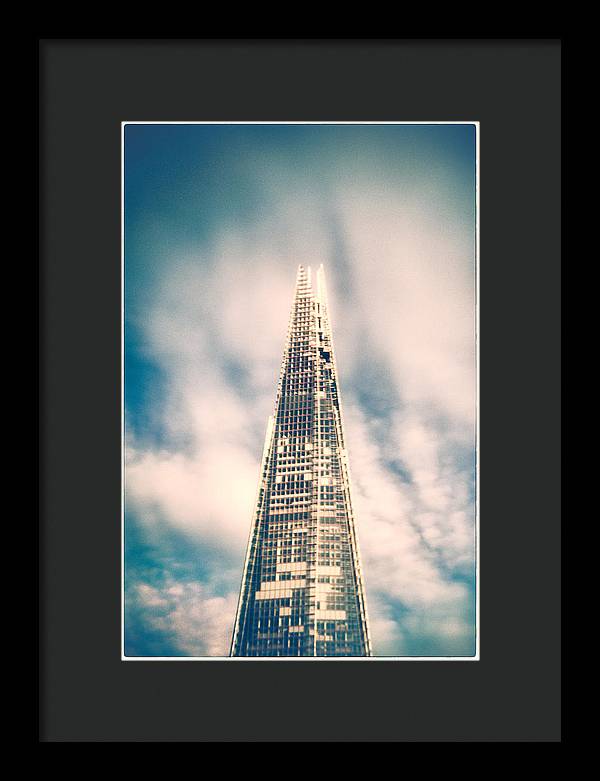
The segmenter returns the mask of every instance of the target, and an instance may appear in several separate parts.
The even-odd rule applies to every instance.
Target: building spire
[[[348,458],[344,443],[338,383],[326,297],[324,269],[320,265],[316,280],[317,293],[312,288],[310,267],[298,266],[296,286],[273,419],[268,428],[231,647],[231,656],[371,656],[371,649],[363,582],[352,503]]]
[[[298,267],[296,283],[296,297],[306,295],[312,293],[312,281],[311,266],[304,267],[301,263]]]
[[[318,269],[317,274],[317,300],[321,303],[327,305],[327,293],[325,277],[325,272],[323,264],[321,263]]]

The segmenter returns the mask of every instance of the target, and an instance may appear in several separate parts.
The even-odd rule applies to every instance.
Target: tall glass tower
[[[273,417],[269,418],[253,520],[247,551],[231,647],[231,656],[318,657],[371,656],[371,650],[363,583],[351,500],[347,453],[345,447],[338,380],[334,357],[323,266],[318,269],[314,291],[309,268],[299,267]]]

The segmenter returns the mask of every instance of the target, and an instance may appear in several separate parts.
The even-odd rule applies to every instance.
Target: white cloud
[[[472,255],[454,235],[444,230],[444,222],[429,214],[426,206],[397,197],[374,201],[359,195],[347,195],[340,200],[339,209],[353,261],[354,290],[363,333],[369,337],[369,343],[385,363],[406,402],[419,408],[430,404],[462,424],[472,425],[475,399],[474,326],[474,265]],[[344,354],[355,348],[340,342]]]
[[[168,579],[161,588],[144,583],[138,584],[133,595],[137,608],[142,611],[148,627],[172,639],[183,656],[228,656],[232,628],[237,601],[232,593],[225,597],[214,595],[205,585],[192,581],[184,582]]]
[[[215,443],[207,446],[195,457],[180,453],[147,451],[133,456],[126,473],[126,493],[128,504],[137,508],[145,522],[166,520],[181,530],[204,537],[221,546],[238,548],[247,537],[257,479],[258,463],[242,448]]]

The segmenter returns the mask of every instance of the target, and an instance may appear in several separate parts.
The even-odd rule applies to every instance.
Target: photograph
[[[315,661],[479,661],[479,232],[480,126],[477,118],[453,122],[242,122],[125,121],[121,122],[122,376],[121,660],[126,661],[262,660]]]

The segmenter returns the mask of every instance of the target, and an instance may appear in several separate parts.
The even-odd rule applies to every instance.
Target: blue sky
[[[126,428],[125,557],[125,653],[132,656],[227,655],[268,416],[272,411],[297,266],[325,264],[374,651],[378,655],[470,655],[474,654],[475,569],[475,129],[473,125],[128,125],[125,129],[125,424]]]

